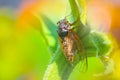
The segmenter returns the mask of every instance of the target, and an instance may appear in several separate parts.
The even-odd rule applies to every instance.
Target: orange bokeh
[[[108,31],[115,37],[118,42],[120,41],[120,36],[119,38],[120,32],[119,33],[120,29],[120,19],[119,21],[120,17],[120,14],[119,16],[120,12],[120,6],[116,5],[116,4],[111,2],[112,0],[109,1],[105,0],[90,0],[88,3],[88,10],[92,10],[92,12],[91,12],[93,17],[91,17],[91,21],[93,18],[94,21],[92,22],[96,22],[95,21],[99,23],[103,22],[105,24],[109,23],[107,22],[110,21],[109,25],[107,27],[107,25],[103,27],[101,25],[102,28],[109,29],[106,31]],[[106,16],[105,16],[104,13],[106,14]],[[106,18],[107,15],[108,17],[108,20],[107,17]]]

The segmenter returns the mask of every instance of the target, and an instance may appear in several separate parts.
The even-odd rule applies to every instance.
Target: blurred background
[[[52,25],[56,25],[57,21],[58,21],[71,13],[69,4],[68,0],[0,0],[0,80],[42,80],[42,78],[46,69],[48,64],[49,64],[51,53],[48,48],[47,44],[53,47],[55,45],[55,41],[53,37],[49,35],[49,30],[45,28],[46,24],[44,23],[43,25],[43,21],[40,15],[46,15],[54,24]],[[114,43],[115,50],[111,56],[115,62],[115,68],[114,73],[113,73],[109,76],[105,76],[97,78],[96,80],[98,79],[103,80],[120,80],[120,68],[119,70],[120,64],[120,52],[119,48],[120,40],[120,0],[86,0],[87,4],[87,20],[90,26],[94,29],[96,29],[102,32],[108,32],[111,36],[112,34],[112,39]],[[89,70],[92,73],[88,73],[84,76],[80,77],[81,74],[78,74],[77,70],[70,75],[70,80],[93,80],[93,75],[92,77],[93,73],[101,72],[99,71],[104,69],[99,66],[100,61],[96,60],[93,58],[89,60],[89,62],[91,61]],[[46,45],[46,40],[42,37],[46,36],[49,40]],[[91,67],[96,64],[99,64],[95,67]],[[46,34],[41,34],[44,32]],[[45,27],[40,27],[43,26]],[[101,68],[100,70],[98,69]],[[85,77],[88,76],[87,78]]]

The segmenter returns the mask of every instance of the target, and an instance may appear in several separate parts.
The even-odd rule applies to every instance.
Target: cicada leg
[[[78,21],[79,23],[79,18],[77,18],[77,20],[72,23],[69,23],[70,26],[72,26],[76,24]]]

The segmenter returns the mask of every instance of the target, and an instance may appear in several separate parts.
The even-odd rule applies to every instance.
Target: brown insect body
[[[60,41],[62,49],[64,53],[64,54],[69,61],[72,62],[74,61],[74,54],[75,56],[77,46],[75,44],[73,32],[72,34],[71,31],[68,31],[68,34],[65,38],[64,36],[64,40],[60,38]]]
[[[58,33],[61,46],[62,49],[66,58],[71,62],[75,61],[74,60],[74,56],[78,49],[78,45],[77,44],[78,40],[77,36],[78,38],[77,34],[73,31],[73,28],[72,30],[70,25],[72,25],[65,19],[62,20],[57,23],[58,25]]]

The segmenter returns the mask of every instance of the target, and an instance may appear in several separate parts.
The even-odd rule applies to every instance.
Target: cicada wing
[[[69,39],[66,35],[66,38],[65,36],[63,40],[61,37],[58,37],[60,45],[61,48],[66,59],[68,59],[68,56],[67,56],[69,53],[69,48],[68,50],[69,46],[72,46],[69,44],[69,42],[70,44]]]
[[[74,41],[76,42],[74,42],[77,47],[77,52],[79,56],[80,60],[79,67],[80,65],[80,71],[82,72],[86,72],[88,67],[87,55],[85,49],[84,45],[78,35],[74,33]]]
[[[63,41],[58,35],[58,40],[61,48],[63,52],[65,57],[66,57],[66,56],[64,52],[63,45]]]

